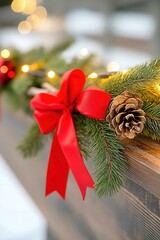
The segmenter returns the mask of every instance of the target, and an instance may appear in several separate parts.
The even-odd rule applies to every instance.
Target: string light
[[[22,12],[25,14],[31,14],[35,11],[37,4],[36,0],[25,0],[25,6]]]
[[[3,49],[1,52],[1,56],[6,59],[7,58],[11,57],[10,56],[10,51],[7,49]]]
[[[35,0],[13,0],[11,4],[11,8],[14,12],[18,13],[31,14],[35,11],[37,5],[37,1]]]
[[[8,67],[4,65],[0,68],[1,73],[7,73],[8,69]]]
[[[120,67],[118,63],[114,61],[112,61],[108,63],[106,69],[107,67],[107,71],[118,71]]]
[[[31,23],[27,21],[24,21],[20,22],[18,26],[18,30],[21,34],[25,35],[31,32],[32,28],[31,24],[29,24]]]
[[[29,65],[26,64],[21,67],[22,72],[26,73],[29,72],[30,68]]]
[[[14,0],[13,2],[12,0],[11,7],[13,11],[18,13],[23,12],[23,11],[25,8],[25,4],[26,4],[25,0]]]
[[[87,48],[82,48],[80,51],[80,55],[84,57],[88,55],[89,52]]]
[[[15,77],[16,73],[13,71],[9,71],[8,73],[8,77],[12,79],[13,78]]]
[[[51,70],[51,71],[48,72],[47,75],[50,79],[54,78],[56,74],[55,73],[55,72]]]
[[[37,6],[35,10],[32,15],[30,15],[27,19],[27,21],[31,24],[33,29],[35,29],[39,28],[42,23],[43,23],[47,16],[47,12],[46,8],[45,8],[41,6]]]
[[[98,76],[98,74],[94,72],[92,73],[89,75],[88,74],[88,78],[92,79],[96,79]]]
[[[36,15],[41,19],[43,19],[47,17],[47,12],[46,8],[45,8],[42,6],[37,6],[34,12],[34,15]]]
[[[37,29],[40,25],[41,24],[41,20],[40,17],[34,14],[30,15],[27,19],[27,20],[31,25],[33,29]]]

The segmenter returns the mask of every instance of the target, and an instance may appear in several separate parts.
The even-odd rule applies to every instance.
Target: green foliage
[[[138,93],[141,92],[145,92],[140,88],[147,85],[150,86],[150,84],[156,84],[157,82],[160,78],[160,58],[155,58],[149,63],[142,64],[130,69],[128,69],[126,73],[120,72],[105,79],[102,79],[98,84],[101,88],[110,93],[114,96],[116,96],[120,94],[125,90],[127,90],[134,91]]]
[[[19,151],[20,151],[24,158],[32,157],[36,155],[44,147],[46,142],[46,138],[42,135],[36,122],[29,128],[29,129],[26,135],[22,141],[17,147]]]
[[[160,102],[159,104],[157,103],[153,103],[149,101],[145,101],[144,103],[143,110],[144,110],[146,114],[148,114],[157,118],[160,118]]]
[[[61,81],[61,77],[65,71],[77,68],[82,69],[85,73],[87,75],[94,71],[99,72],[103,65],[97,64],[96,69],[95,66],[94,56],[90,55],[84,58],[74,58],[69,64],[60,54],[74,43],[74,39],[70,39],[60,43],[47,51],[42,48],[38,48],[22,55],[17,51],[15,49],[15,55],[13,59],[17,67],[18,72],[16,78],[7,85],[0,89],[5,91],[9,100],[9,104],[15,107],[20,107],[26,112],[30,114],[34,111],[30,107],[30,98],[27,94],[28,89],[32,86],[37,87],[41,87],[41,84],[46,81],[50,81],[45,75],[48,71],[52,69],[59,74],[52,82],[55,87],[59,88]],[[96,180],[95,189],[100,197],[106,195],[110,196],[117,191],[123,184],[123,176],[125,175],[126,167],[126,160],[123,154],[124,147],[120,141],[116,139],[115,132],[109,128],[109,124],[105,121],[101,121],[85,117],[85,116],[75,113],[73,117],[75,125],[76,133],[80,149],[84,159],[93,160],[95,169],[94,173]],[[146,114],[146,122],[142,134],[155,140],[160,141],[160,93],[159,89],[160,85],[160,58],[155,58],[150,63],[146,63],[127,70],[126,73],[120,72],[107,78],[99,80],[98,78],[95,80],[87,78],[86,86],[92,85],[96,85],[107,92],[111,93],[114,98],[126,90],[137,93],[143,101],[143,109]],[[41,133],[36,122],[30,128],[27,134],[18,147],[18,148],[24,157],[31,157],[36,155],[44,146],[46,142],[46,138]],[[44,76],[34,76],[30,74],[24,74],[18,69],[20,64],[31,64],[33,70],[39,70],[44,72]]]
[[[108,123],[105,121],[99,121],[94,119],[83,117],[83,125],[77,124],[76,130],[78,133],[78,138],[81,149],[83,152],[83,147],[80,145],[85,143],[88,151],[89,158],[94,161],[95,167],[95,174],[94,172],[96,178],[95,189],[99,196],[100,197],[106,195],[110,196],[114,193],[118,191],[123,184],[123,177],[125,173],[126,166],[124,157],[122,152],[123,148],[122,144],[115,138],[115,134],[109,127]],[[86,135],[88,137],[85,139]]]
[[[89,140],[90,140],[88,135],[86,123],[86,117],[82,116],[84,115],[79,114],[75,114],[73,115],[75,128],[76,130],[76,134],[78,141],[80,150],[82,155],[85,160],[87,160],[89,156]]]
[[[142,133],[145,136],[152,138],[154,140],[160,141],[160,117],[159,119],[155,118],[146,117],[146,121],[144,129]]]

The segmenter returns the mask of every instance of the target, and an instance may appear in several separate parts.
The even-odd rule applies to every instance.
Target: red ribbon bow
[[[35,108],[34,116],[38,123],[40,129],[43,134],[47,134],[51,132],[55,129],[50,155],[46,180],[46,195],[50,194],[51,192],[56,191],[65,199],[66,186],[68,178],[69,168],[71,170],[82,194],[83,200],[85,197],[87,187],[94,188],[94,182],[83,162],[79,148],[71,112],[77,111],[88,117],[95,118],[101,120],[105,120],[106,111],[111,99],[111,95],[96,87],[88,87],[86,90],[82,91],[85,83],[85,75],[80,69],[76,69],[67,72],[64,74],[62,84],[60,90],[55,94],[42,93],[35,96],[31,101],[32,108]]]

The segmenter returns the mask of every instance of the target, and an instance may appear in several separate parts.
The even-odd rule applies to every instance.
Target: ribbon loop
[[[82,92],[85,82],[85,75],[79,68],[65,73],[60,90],[54,95],[45,93],[36,95],[31,101],[31,105],[35,110],[34,116],[38,123],[40,129],[43,134],[49,133],[55,130],[49,160],[46,181],[46,195],[50,194],[51,192],[56,191],[64,198],[65,198],[66,187],[67,183],[69,170],[71,170],[82,194],[83,200],[85,197],[87,187],[94,188],[94,182],[83,162],[79,148],[73,121],[71,113],[75,110],[86,116],[102,120],[106,119],[105,118],[107,108],[111,99],[111,95],[96,87],[90,87],[83,91]]]

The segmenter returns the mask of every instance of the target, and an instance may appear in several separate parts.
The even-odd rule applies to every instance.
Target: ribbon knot
[[[89,87],[85,90],[83,90],[85,82],[85,75],[80,69],[77,69],[66,72],[64,75],[60,90],[55,94],[42,93],[35,96],[31,101],[31,106],[35,109],[34,116],[42,133],[47,134],[54,131],[54,135],[52,143],[48,166],[46,180],[46,195],[50,194],[51,192],[56,191],[64,198],[65,198],[66,187],[68,178],[69,169],[71,170],[81,192],[83,199],[85,198],[86,190],[87,187],[94,188],[94,182],[83,162],[79,148],[73,121],[71,113],[74,111],[78,112],[88,117],[95,118],[101,120],[105,120],[106,111],[111,99],[111,95],[96,87]]]

